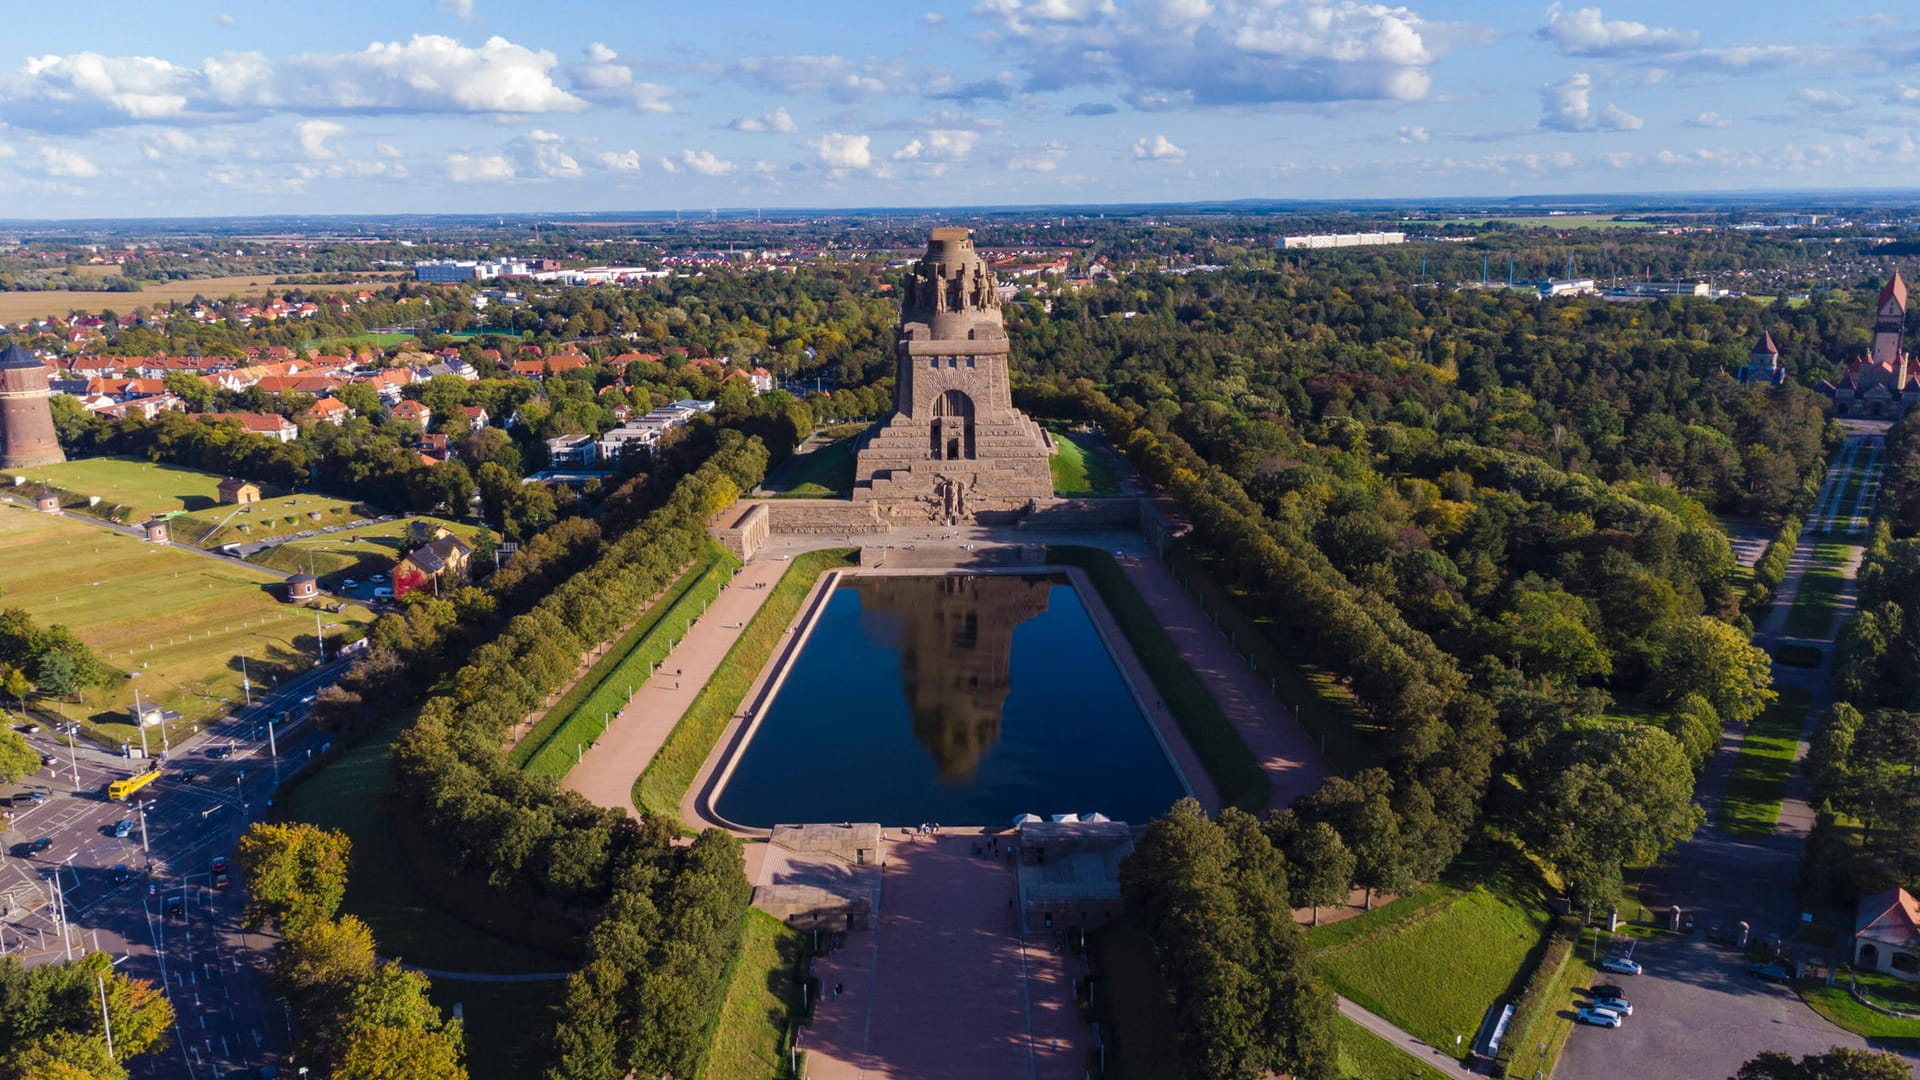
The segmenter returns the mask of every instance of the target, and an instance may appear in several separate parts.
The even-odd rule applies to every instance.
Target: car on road
[[[1783,965],[1776,963],[1755,963],[1749,967],[1750,974],[1763,980],[1768,981],[1785,983],[1792,979],[1792,972]]]
[[[212,875],[212,887],[219,892],[230,888],[230,875],[225,872],[217,872]]]
[[[50,767],[57,765],[58,759],[56,755],[49,753],[44,753],[41,758],[43,766]]]
[[[126,883],[132,876],[130,868],[125,864],[116,864],[112,869],[112,878],[113,884],[118,885]]]
[[[40,732],[41,728],[37,723],[27,723],[17,727],[16,730],[22,733],[33,734]]]
[[[130,836],[135,824],[131,819],[122,819],[115,822],[111,828],[111,835],[117,839],[124,839]]]
[[[28,850],[30,854],[40,854],[49,850],[53,847],[54,843],[53,839],[49,837],[41,837],[32,841],[28,846]]]
[[[229,868],[228,858],[224,857],[216,857],[211,862],[209,868],[210,873],[219,874],[227,872]]]
[[[1609,956],[1602,961],[1600,966],[1605,971],[1617,974],[1638,975],[1642,973],[1643,969],[1639,963],[1629,958],[1621,956]]]
[[[191,768],[185,768],[178,771],[175,775],[175,779],[179,782],[186,783],[190,783],[194,781],[198,778],[198,774],[196,770]]]
[[[1595,998],[1589,1002],[1589,1007],[1615,1012],[1623,1016],[1633,1016],[1633,1008],[1630,1002],[1621,997]]]
[[[220,746],[214,746],[207,749],[206,754],[208,757],[216,760],[224,759],[231,755],[233,748],[229,745],[224,745]]]
[[[184,895],[168,895],[163,901],[163,911],[166,918],[184,920],[186,916],[186,903]]]
[[[47,793],[42,791],[30,791],[15,795],[12,801],[16,806],[25,804],[38,805],[45,803],[48,798]]]
[[[1582,1006],[1576,1011],[1576,1020],[1580,1023],[1598,1027],[1619,1028],[1622,1024],[1622,1018],[1620,1014],[1608,1010]]]

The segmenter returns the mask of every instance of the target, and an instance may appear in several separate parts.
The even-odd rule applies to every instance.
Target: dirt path
[[[637,817],[632,798],[633,784],[665,743],[672,730],[771,591],[789,563],[771,560],[750,564],[737,574],[663,661],[657,674],[638,689],[598,741],[586,748],[562,785],[601,806],[616,808]]]

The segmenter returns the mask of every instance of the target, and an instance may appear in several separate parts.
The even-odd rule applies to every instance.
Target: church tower
[[[0,468],[18,468],[62,462],[66,460],[58,441],[51,414],[48,368],[17,343],[0,354]]]
[[[1883,287],[1877,302],[1871,358],[1874,363],[1890,371],[1903,364],[1904,358],[1901,349],[1908,295],[1907,285],[1896,270],[1889,282]]]
[[[1034,421],[1012,407],[1008,374],[1010,349],[994,281],[965,228],[934,228],[925,256],[911,268],[901,294],[901,321],[896,344],[895,410],[859,451],[853,501],[873,503],[884,518],[894,521],[969,522],[1022,510],[1034,500],[1051,498],[1050,440]]]

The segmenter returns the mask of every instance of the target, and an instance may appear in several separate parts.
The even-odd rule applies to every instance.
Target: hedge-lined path
[[[643,683],[599,739],[585,751],[562,785],[600,806],[615,808],[637,818],[632,786],[660,750],[697,694],[701,691],[744,628],[761,607],[789,564],[784,560],[757,560],[742,569],[670,652],[655,675]]]

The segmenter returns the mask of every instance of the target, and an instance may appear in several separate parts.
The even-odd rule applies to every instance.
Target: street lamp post
[[[135,691],[135,698],[134,717],[141,740],[143,762],[149,758],[149,748],[145,731],[145,712],[140,699],[140,694],[136,684]]]
[[[146,811],[149,804],[147,801],[141,801],[135,804],[138,813],[142,840],[143,853],[147,858],[150,864],[151,856],[146,817]]]
[[[70,724],[66,728],[66,733],[69,746],[71,764],[75,791],[81,790],[80,776],[77,764],[77,756],[73,736],[76,725]]]

